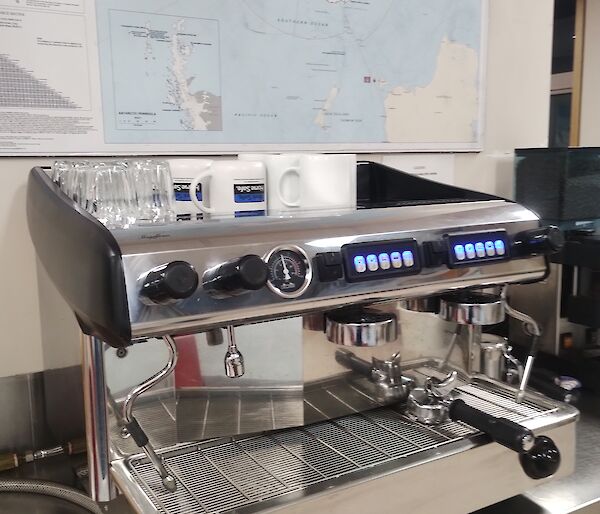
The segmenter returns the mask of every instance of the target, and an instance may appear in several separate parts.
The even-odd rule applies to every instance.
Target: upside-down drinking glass
[[[138,223],[169,223],[175,221],[176,217],[174,206],[174,193],[172,179],[168,163],[160,160],[144,160],[130,161],[128,164],[129,178],[136,202],[137,218]]]
[[[93,185],[88,189],[93,195],[93,215],[108,228],[127,228],[135,223],[137,213],[136,202],[128,176],[128,168],[124,163],[116,162],[95,163],[93,167]]]

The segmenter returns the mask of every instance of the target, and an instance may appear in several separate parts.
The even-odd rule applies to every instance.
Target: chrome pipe
[[[467,372],[471,375],[481,372],[481,348],[482,326],[478,325],[466,325],[467,331],[466,351],[467,355]]]
[[[516,400],[517,403],[521,403],[525,396],[525,390],[527,386],[532,370],[534,362],[535,356],[529,354],[526,359],[525,367],[523,373],[517,393]]]
[[[136,399],[142,394],[151,388],[163,379],[167,377],[174,369],[177,363],[178,355],[174,339],[168,335],[162,337],[169,350],[169,358],[167,364],[159,371],[147,380],[140,384],[130,391],[124,401],[122,408],[123,417],[128,424],[133,421],[133,406]]]
[[[444,369],[449,361],[452,353],[456,345],[457,340],[460,332],[461,325],[456,324],[458,325],[452,335],[446,355],[440,363],[439,366],[440,369]]]
[[[168,472],[162,458],[157,455],[152,445],[133,415],[133,407],[136,399],[174,371],[178,358],[177,348],[174,340],[169,334],[162,337],[169,350],[169,358],[166,365],[159,371],[147,380],[137,386],[129,392],[123,404],[122,411],[130,433],[134,427],[136,430],[133,435],[134,439],[149,459],[162,480],[163,485],[168,491],[173,492],[177,489],[177,485],[174,476]],[[142,434],[145,444],[136,438],[136,433]]]
[[[518,311],[509,305],[506,297],[507,291],[507,286],[504,286],[501,295],[506,313],[511,317],[519,321],[523,324],[525,331],[529,334],[535,336],[541,336],[541,330],[537,322],[533,318],[526,314],[522,312]]]
[[[116,490],[110,476],[109,439],[107,419],[108,420],[106,387],[104,367],[104,342],[98,338],[82,334],[82,360],[83,388],[86,434],[89,477],[90,495],[93,500],[99,502],[107,502],[116,498]]]

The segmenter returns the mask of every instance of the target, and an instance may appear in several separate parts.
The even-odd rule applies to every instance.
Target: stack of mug
[[[320,211],[343,212],[356,209],[356,154],[270,154],[248,153],[239,155],[237,160],[219,160],[182,158],[168,160],[174,184],[177,215],[179,219],[259,216],[292,216]]]
[[[352,154],[268,154],[248,153],[239,155],[237,160],[215,160],[199,158],[175,158],[167,160],[147,159],[96,162],[84,161],[55,161],[52,171],[52,177],[62,190],[80,206],[110,228],[122,228],[149,223],[153,224],[187,220],[257,216],[294,216],[319,212],[342,213],[356,209],[356,156]]]

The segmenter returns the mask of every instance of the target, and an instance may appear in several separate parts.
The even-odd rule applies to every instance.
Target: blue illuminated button
[[[478,242],[475,244],[475,248],[477,257],[485,257],[486,254],[484,244],[480,242]]]
[[[402,266],[402,261],[401,254],[398,252],[393,252],[390,254],[392,265],[395,268],[401,268]]]
[[[364,257],[362,256],[358,256],[354,257],[354,265],[355,269],[358,273],[362,273],[366,271],[366,262]]]
[[[371,271],[376,271],[379,269],[378,260],[377,256],[374,254],[368,254],[366,260],[368,269]]]
[[[410,251],[403,251],[402,256],[403,262],[406,267],[412,267],[414,264],[414,260],[413,253]]]
[[[500,240],[496,240],[494,243],[494,245],[497,255],[504,255],[505,253],[505,245],[504,241]]]
[[[476,256],[474,244],[469,243],[465,245],[465,249],[466,255],[468,259],[472,259]]]
[[[454,252],[457,260],[461,261],[465,259],[465,249],[463,245],[455,245],[454,248]]]
[[[390,258],[388,254],[386,253],[380,253],[378,257],[379,261],[379,265],[381,269],[386,270],[390,268]]]
[[[495,256],[496,254],[494,246],[494,243],[491,241],[486,241],[485,244],[485,248],[487,256]]]

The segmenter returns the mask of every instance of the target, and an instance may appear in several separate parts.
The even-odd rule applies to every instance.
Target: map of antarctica
[[[483,0],[169,0],[96,0],[106,143],[299,144],[344,144],[363,143],[476,145],[479,137]]]

